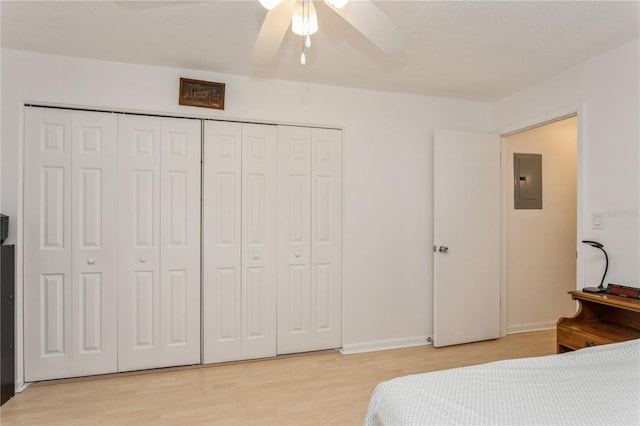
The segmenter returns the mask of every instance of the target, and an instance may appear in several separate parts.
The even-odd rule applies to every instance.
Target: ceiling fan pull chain
[[[306,59],[305,48],[310,48],[311,44],[310,35],[310,22],[309,17],[310,9],[310,5],[309,3],[313,0],[304,0],[302,5],[303,9],[302,13],[303,19],[303,40],[302,51],[301,55],[300,60],[301,65],[306,65]],[[306,5],[306,10],[304,9]]]

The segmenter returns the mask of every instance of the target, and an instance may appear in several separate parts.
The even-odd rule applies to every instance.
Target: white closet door
[[[332,129],[312,129],[312,152],[311,253],[310,334],[309,350],[321,350],[341,347],[342,335],[342,148],[341,131]]]
[[[25,378],[26,382],[72,376],[73,359],[72,310],[71,235],[71,113],[67,111],[32,108],[26,108],[25,113],[25,179],[24,218],[26,225],[24,229],[24,310]]]
[[[206,121],[205,124],[203,218],[204,353],[204,362],[208,363],[273,356],[276,352],[276,230],[277,132],[275,126]]]
[[[199,209],[200,175],[199,121],[126,115],[119,119],[118,185],[119,189],[119,279],[118,283],[119,371],[198,363],[200,358],[199,333],[199,308],[200,304],[199,281],[200,214]]]
[[[115,267],[115,217],[111,209],[115,202],[115,190],[108,184],[114,180],[116,165],[116,118],[110,114],[28,107],[25,111],[25,165],[24,236],[25,288],[25,381],[33,381],[111,372],[115,371],[117,354],[115,300],[116,296]]]
[[[276,257],[277,243],[276,222],[277,148],[277,131],[276,126],[244,124],[242,128],[242,315],[242,359],[276,356]]]
[[[72,128],[73,135],[72,172],[72,223],[73,249],[72,268],[74,288],[72,300],[74,312],[74,353],[73,376],[117,372],[117,219],[113,209],[117,204],[117,116],[111,113],[74,112]]]
[[[241,237],[242,125],[238,123],[204,121],[203,195],[203,363],[210,363],[242,359],[242,297],[241,264],[242,242]]]
[[[160,118],[124,115],[120,117],[118,125],[119,136],[118,171],[119,205],[118,244],[118,311],[119,371],[125,371],[162,366],[160,310],[160,186]]]
[[[161,231],[160,235],[161,325],[161,345],[163,353],[163,366],[168,366],[200,363],[200,323],[200,242],[201,148],[201,122],[197,120],[163,118],[161,125],[161,211],[160,215]]]
[[[278,280],[277,298],[278,302],[277,327],[277,353],[282,354],[307,351],[310,345],[310,296],[311,240],[311,129],[299,127],[278,126],[278,148],[279,152],[278,173]]]
[[[342,150],[341,131],[337,130],[279,126],[278,131],[279,152],[278,251],[278,322],[277,353],[281,354],[341,347],[342,331]]]

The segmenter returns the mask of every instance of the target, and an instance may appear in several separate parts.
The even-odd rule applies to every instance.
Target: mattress
[[[588,348],[563,354],[501,361],[479,365],[401,377],[378,384],[371,396],[364,424],[369,425],[633,425],[640,425],[640,339],[625,342]]]

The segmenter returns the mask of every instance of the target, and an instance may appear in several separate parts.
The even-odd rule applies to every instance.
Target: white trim
[[[585,246],[580,242],[583,238],[584,224],[585,217],[589,217],[586,208],[587,204],[586,195],[586,182],[585,177],[587,172],[586,157],[587,142],[585,137],[586,115],[586,109],[583,102],[577,106],[577,182],[576,193],[577,191],[576,208],[577,215],[576,220],[577,233],[576,231],[576,290],[581,289],[584,285],[584,256],[578,255],[579,251]]]
[[[512,325],[507,328],[507,334],[515,334],[520,333],[537,331],[550,330],[555,329],[557,322],[555,321],[546,321],[548,322],[532,323],[528,324]]]
[[[289,126],[317,128],[328,129],[343,130],[343,126],[328,124],[320,124],[307,122],[303,123],[257,119],[253,119],[233,117],[218,117],[205,114],[187,111],[173,112],[169,112],[158,110],[144,110],[128,108],[114,108],[89,105],[70,104],[53,102],[29,101],[25,101],[21,103],[23,109],[27,106],[49,108],[57,108],[71,110],[82,110],[109,113],[166,117],[230,122],[235,122],[247,124],[259,124]]]
[[[393,339],[359,343],[344,345],[340,351],[344,355],[393,349],[397,349],[410,347],[431,345],[432,336],[417,336],[417,337]]]
[[[501,215],[501,225],[500,232],[501,232],[500,259],[500,337],[504,337],[508,334],[507,325],[508,300],[507,285],[507,258],[508,254],[507,247],[507,226],[508,198],[507,194],[510,194],[509,187],[505,181],[506,167],[506,157],[505,153],[506,147],[506,143],[504,139],[504,135],[500,136],[500,180],[501,192],[500,197],[501,207],[500,211]]]
[[[341,205],[340,220],[341,231],[340,236],[340,248],[341,282],[340,290],[341,292],[341,313],[340,324],[341,328],[340,333],[340,344],[344,346],[345,326],[345,320],[346,316],[345,307],[345,263],[344,259],[345,247],[344,240],[345,208],[345,200],[344,196],[345,192],[345,178],[347,175],[345,172],[345,151],[346,129],[342,129],[340,137],[341,137],[341,154],[340,152],[341,158],[340,171],[341,175],[340,184],[340,201]]]
[[[505,126],[497,131],[502,137],[537,127],[567,118],[579,114],[583,108],[583,103],[577,103],[558,108],[549,112],[530,117],[517,123]]]
[[[20,393],[26,390],[31,384],[32,383],[22,383],[19,387],[17,382],[15,385],[15,394]]]
[[[14,387],[16,392],[21,392],[27,388],[28,384],[25,383],[24,376],[24,311],[23,307],[24,301],[24,284],[23,280],[24,270],[23,252],[24,212],[24,142],[25,102],[20,102],[18,138],[19,136],[18,151],[18,179],[17,210],[16,242],[15,277],[15,338],[14,347],[15,369],[14,373],[15,379]]]

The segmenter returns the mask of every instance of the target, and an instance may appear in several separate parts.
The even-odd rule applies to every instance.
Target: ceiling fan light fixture
[[[292,31],[296,34],[303,36],[314,34],[318,31],[318,23],[316,11],[312,0],[300,0],[295,3],[293,11],[291,24]]]
[[[348,0],[325,0],[326,3],[331,6],[337,9],[340,9],[344,7],[350,1]]]
[[[251,60],[254,64],[261,65],[266,64],[273,60],[281,46],[289,28],[297,35],[302,36],[302,50],[310,49],[310,36],[318,32],[318,18],[313,0],[258,0],[261,4],[268,8],[274,7],[268,11],[264,19],[251,56]],[[324,0],[326,5],[335,13],[346,21],[385,54],[397,54],[403,52],[409,42],[409,36],[373,3],[378,0]]]
[[[283,0],[259,0],[260,4],[265,8],[268,10],[271,10],[278,6]]]

